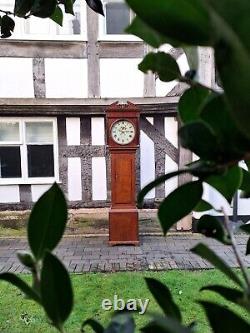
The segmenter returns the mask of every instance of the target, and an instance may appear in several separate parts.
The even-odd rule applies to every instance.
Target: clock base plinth
[[[116,245],[139,245],[138,232],[138,209],[110,209],[109,214],[109,245],[113,246]]]

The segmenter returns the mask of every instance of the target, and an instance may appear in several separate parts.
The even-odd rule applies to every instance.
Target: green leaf
[[[250,223],[246,223],[246,224],[240,226],[240,229],[247,233],[248,234],[250,234]]]
[[[56,8],[54,12],[51,17],[50,17],[53,21],[61,26],[63,25],[63,14],[62,9],[58,6],[56,6]]]
[[[17,251],[17,256],[20,262],[25,266],[31,269],[34,269],[35,267],[35,259],[31,253],[26,251],[19,251],[18,253]]]
[[[250,333],[250,324],[244,320],[244,319],[225,307],[217,304],[205,301],[199,301],[205,311],[211,327],[214,333],[220,333],[225,332],[230,333],[234,333],[238,332],[243,333]]]
[[[200,157],[201,159],[210,160],[214,160],[218,158],[218,154],[217,145],[218,145],[216,136],[211,129],[207,124],[203,122],[198,120],[199,121],[194,121],[187,124],[180,128],[178,133],[181,145],[185,148],[190,150]]]
[[[186,124],[187,123],[197,120],[200,118],[200,114],[205,103],[210,93],[210,91],[206,88],[198,86],[195,86],[185,91],[181,98],[180,99],[178,106],[178,111],[182,122]]]
[[[142,72],[146,73],[151,70],[153,73],[157,73],[161,81],[168,82],[176,79],[181,75],[178,64],[177,63],[174,59],[173,57],[166,53],[162,52],[158,52],[156,53],[150,53],[145,56],[143,60],[139,65],[138,67]]]
[[[246,0],[237,1],[237,7],[234,0],[223,0],[219,1],[213,0],[205,2],[210,12],[211,22],[213,26],[214,36],[215,58],[218,71],[227,99],[231,105],[230,110],[233,117],[236,122],[239,129],[249,138],[250,134],[250,127],[249,116],[250,100],[249,89],[248,89],[250,73],[250,46],[248,33],[250,28],[249,20],[247,15],[250,10],[250,2]],[[240,21],[237,19],[240,17]]]
[[[126,313],[120,313],[122,314],[118,314],[114,315],[111,321],[111,322],[105,330],[104,332],[107,333],[134,333],[135,329],[135,323],[133,318],[130,314]]]
[[[165,314],[165,315],[177,320],[177,321],[181,321],[181,313],[179,308],[174,301],[171,294],[170,290],[164,284],[157,280],[152,278],[145,278],[146,283],[149,290],[154,297],[156,301],[161,308]]]
[[[88,6],[94,11],[104,16],[103,6],[101,0],[85,0]]]
[[[45,310],[49,318],[55,326],[59,329],[63,327],[63,323],[67,320],[72,310],[73,304],[73,294],[70,277],[66,269],[62,263],[55,256],[48,252],[47,252],[44,258],[43,265],[41,273],[41,289],[42,303]]]
[[[209,262],[218,269],[225,274],[228,278],[232,280],[241,287],[245,288],[244,287],[244,285],[240,279],[234,271],[229,267],[227,263],[220,258],[217,254],[204,244],[200,243],[199,244],[192,248],[191,251]]]
[[[31,213],[28,224],[28,238],[30,247],[36,259],[38,260],[42,259],[46,250],[53,250],[57,245],[63,236],[66,225],[67,219],[67,208],[66,201],[62,192],[56,183],[37,201],[37,202],[34,206]]]
[[[206,201],[201,199],[200,201],[194,209],[195,212],[202,212],[207,211],[213,209],[213,206],[209,203]]]
[[[234,166],[227,170],[224,174],[220,175],[216,175],[208,177],[205,181],[210,185],[216,189],[218,191],[226,198],[229,203],[231,203],[233,197],[236,192],[239,188],[241,184],[242,180],[242,171],[240,167],[236,166]]]
[[[169,39],[155,30],[153,29],[144,22],[137,16],[133,19],[133,20],[129,27],[125,30],[128,34],[132,34],[140,38],[146,42],[146,43],[155,48],[159,48],[160,46],[164,44],[169,43],[172,45],[176,44],[174,40]]]
[[[246,250],[246,255],[249,255],[250,253],[250,238],[249,238],[247,243]]]
[[[209,45],[211,34],[212,34],[208,12],[201,1],[197,0],[179,0],[178,2],[175,0],[144,0],[142,5],[142,0],[126,0],[128,4],[137,15],[141,19],[152,28],[164,35],[181,43],[195,45]]]
[[[15,0],[14,14],[19,17],[24,17],[30,10],[35,0]]]
[[[11,36],[13,31],[14,31],[15,25],[15,21],[10,17],[8,15],[4,15],[1,20],[1,38],[7,38]]]
[[[172,172],[159,177],[155,180],[150,183],[143,188],[139,193],[137,200],[138,207],[142,207],[144,198],[148,192],[149,192],[154,188],[159,185],[172,178],[181,174],[186,173],[189,171],[187,170],[177,170],[179,171]]]
[[[241,195],[242,198],[249,198],[250,196],[250,175],[249,171],[246,170],[242,168],[241,169],[243,176],[241,184],[239,188],[239,189],[243,191],[243,193]]]
[[[205,286],[200,289],[202,291],[212,291],[220,295],[226,299],[227,300],[237,304],[242,304],[244,296],[244,294],[242,291],[235,289],[223,286],[217,285],[208,285],[210,286]]]
[[[203,190],[202,184],[199,180],[194,182],[190,182],[183,185],[178,188],[168,195],[161,204],[158,211],[158,217],[160,222],[165,236],[167,232],[173,225],[186,216],[193,210],[200,200],[202,196]],[[192,193],[192,195],[189,194]]]
[[[84,327],[86,326],[90,326],[92,328],[95,333],[104,333],[104,329],[102,325],[100,323],[93,319],[88,319],[84,321],[81,327],[81,333],[84,333],[85,332]]]
[[[225,96],[221,95],[213,95],[207,102],[204,106],[200,116],[212,129],[216,136],[221,151],[220,155],[222,160],[229,161],[238,159],[242,159],[243,155],[245,154],[245,150],[250,150],[250,143],[241,133],[236,126],[234,121],[231,116],[228,104],[225,100]]]
[[[33,15],[42,18],[48,18],[52,16],[56,8],[57,4],[57,0],[35,0],[33,5],[31,9],[31,15]]]
[[[187,59],[190,69],[197,71],[198,71],[199,67],[199,56],[198,47],[196,46],[191,47],[189,46],[184,46],[183,49],[187,58]]]
[[[141,329],[142,332],[149,333],[191,333],[193,332],[192,328],[183,326],[183,325],[176,320],[170,317],[166,317],[154,315],[153,317],[153,321],[151,322]]]
[[[64,10],[65,8],[65,13],[68,13],[74,15],[74,11],[73,7],[75,0],[63,0]]]
[[[40,304],[41,302],[39,294],[32,289],[29,285],[17,276],[15,274],[9,273],[1,273],[0,276],[0,280],[5,281],[10,283],[16,287],[28,297],[36,302]]]
[[[197,224],[197,232],[203,234],[207,237],[213,238],[217,240],[226,245],[230,245],[232,244],[230,235],[227,232],[220,221],[215,217],[210,215],[203,215],[200,219]]]

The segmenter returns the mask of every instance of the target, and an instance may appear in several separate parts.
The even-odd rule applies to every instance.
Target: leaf
[[[166,37],[150,27],[137,16],[133,19],[133,21],[132,22],[126,30],[127,34],[132,34],[140,38],[146,42],[146,43],[155,48],[159,48],[160,46],[164,44],[169,43],[172,45],[176,44],[176,42]]]
[[[200,114],[205,103],[210,93],[208,89],[203,87],[195,86],[185,91],[181,98],[180,99],[178,106],[178,111],[182,122],[186,124],[187,123],[197,120],[200,118]]]
[[[8,15],[4,15],[1,20],[1,38],[7,38],[11,36],[13,31],[14,31],[15,25],[15,21],[10,17]]]
[[[227,300],[237,304],[242,304],[244,296],[244,294],[243,292],[236,289],[230,288],[224,286],[216,285],[208,285],[210,286],[205,286],[200,289],[202,291],[212,291],[220,295],[226,299]]]
[[[144,198],[148,192],[149,192],[154,188],[159,185],[172,178],[181,174],[186,173],[189,171],[187,170],[178,170],[164,175],[159,177],[155,180],[151,182],[147,185],[139,192],[137,200],[138,207],[142,207],[143,202]]]
[[[167,232],[173,225],[186,216],[193,210],[200,200],[202,196],[203,190],[202,184],[199,180],[194,182],[190,182],[183,185],[178,188],[168,195],[161,204],[158,211],[158,217],[160,222],[165,236]],[[189,194],[192,193],[192,195]]]
[[[14,14],[19,17],[24,17],[30,10],[35,0],[15,0]]]
[[[19,251],[18,253],[17,251],[17,256],[20,262],[25,266],[31,269],[34,269],[35,267],[35,259],[32,254],[26,251]]]
[[[210,13],[211,21],[213,28],[217,33],[214,33],[214,41],[216,65],[220,76],[227,99],[230,104],[230,110],[233,117],[236,122],[239,129],[249,138],[250,134],[249,116],[250,100],[249,89],[248,89],[250,73],[250,53],[249,55],[250,46],[248,34],[250,27],[249,20],[247,14],[250,10],[250,2],[246,0],[237,1],[237,7],[234,0],[223,0],[219,1],[211,0],[209,2],[205,2]],[[240,17],[240,21],[237,19]]]
[[[63,3],[65,11],[65,13],[68,13],[74,15],[74,11],[73,7],[75,0],[64,0]]]
[[[165,314],[165,315],[177,320],[177,321],[181,321],[181,313],[179,308],[174,301],[170,291],[164,284],[157,280],[152,278],[145,278],[146,283],[149,290],[154,297],[156,301],[161,308]]]
[[[58,329],[62,328],[63,324],[67,319],[72,311],[73,303],[73,294],[70,277],[66,269],[62,263],[55,256],[48,252],[46,252],[43,263],[41,274],[41,291],[42,303],[45,310],[49,318]]]
[[[198,71],[199,67],[199,56],[198,47],[196,46],[191,47],[189,46],[184,46],[183,49],[187,58],[187,59],[190,69],[197,71]]]
[[[41,300],[39,294],[34,291],[30,286],[16,275],[11,273],[1,273],[0,276],[0,280],[2,280],[10,283],[16,287],[28,297],[36,302],[40,304],[41,302]]]
[[[199,301],[206,313],[206,315],[212,328],[214,333],[220,333],[225,332],[230,333],[234,333],[238,332],[243,333],[249,333],[250,329],[250,324],[242,318],[227,308],[217,304],[205,301]]]
[[[212,34],[208,12],[201,1],[197,0],[179,0],[178,2],[175,0],[144,0],[142,5],[142,0],[126,0],[128,4],[138,17],[155,30],[169,38],[173,39],[181,43],[195,45],[209,45],[211,35]]]
[[[246,223],[246,224],[241,225],[240,228],[242,230],[248,234],[250,234],[250,223]]]
[[[101,0],[86,0],[87,5],[94,11],[104,16],[103,6]]]
[[[249,255],[250,253],[250,238],[249,238],[247,243],[246,250],[246,255]]]
[[[226,198],[229,203],[231,203],[233,197],[236,192],[239,188],[241,184],[242,180],[242,172],[241,168],[236,165],[236,166],[232,167],[225,172],[224,174],[220,175],[213,175],[207,178],[206,178],[205,182],[212,186],[213,187],[218,191]]]
[[[36,259],[38,260],[42,259],[46,250],[53,250],[57,245],[63,236],[66,225],[67,219],[67,208],[66,201],[62,192],[56,183],[37,201],[37,202],[34,206],[31,213],[28,224],[28,238],[30,247]]]
[[[153,317],[153,321],[151,322],[141,329],[142,332],[149,333],[189,333],[193,332],[192,328],[186,327],[182,325],[176,320],[170,317],[166,317],[154,315]]]
[[[48,18],[52,16],[56,8],[57,4],[57,0],[35,0],[31,9],[31,15],[33,15],[42,18]]]
[[[232,244],[230,235],[227,232],[220,221],[215,217],[210,215],[203,215],[200,219],[197,224],[197,232],[203,234],[207,237],[213,238],[217,240],[226,245],[230,245]]]
[[[161,81],[168,82],[176,79],[181,75],[178,64],[172,56],[166,53],[162,52],[159,52],[155,53],[149,53],[145,56],[143,60],[139,65],[138,67],[142,72],[147,73],[148,71],[152,71],[153,73],[157,73]]]
[[[207,211],[213,209],[212,205],[206,201],[201,199],[200,201],[194,209],[195,212],[202,212]]]
[[[117,314],[112,318],[111,322],[105,330],[104,332],[107,333],[134,333],[135,329],[135,323],[133,318],[130,314],[124,313],[120,313],[122,314]]]
[[[185,148],[190,150],[200,157],[201,159],[210,160],[214,160],[218,158],[217,144],[217,139],[215,135],[211,129],[207,124],[203,122],[198,120],[199,121],[194,121],[187,124],[180,128],[178,133],[181,145]]]
[[[244,285],[235,272],[229,267],[227,263],[220,258],[217,254],[204,244],[200,243],[199,244],[192,248],[191,251],[192,252],[201,257],[209,262],[218,269],[225,274],[228,278],[232,280],[241,287],[245,288],[244,287]]]
[[[93,319],[88,319],[84,321],[81,327],[81,333],[84,333],[85,332],[84,327],[86,326],[90,326],[92,328],[95,333],[104,333],[104,329],[102,325],[100,323]]]
[[[63,14],[62,9],[58,6],[56,6],[56,8],[54,12],[51,17],[50,17],[53,21],[61,26],[63,25]]]
[[[244,169],[242,168],[241,167],[242,175],[243,175],[241,184],[239,188],[239,189],[243,191],[243,193],[241,193],[241,197],[244,198],[249,198],[250,196],[250,173]]]
[[[224,95],[217,95],[213,94],[207,101],[204,105],[200,116],[212,129],[215,134],[217,138],[218,143],[220,147],[221,154],[221,159],[228,161],[239,159],[242,159],[243,155],[245,155],[245,150],[249,150],[250,146],[249,142],[241,133],[236,126],[234,121],[231,116],[229,108]]]

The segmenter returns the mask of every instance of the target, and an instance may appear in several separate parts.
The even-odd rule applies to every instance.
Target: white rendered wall
[[[177,137],[178,124],[175,118],[171,117],[165,117],[164,120],[165,136],[177,149],[178,145],[178,135]],[[172,192],[172,191],[178,187],[178,177],[174,177],[165,182],[165,194],[166,196]],[[165,166],[165,173],[167,173],[172,172],[178,170],[178,164],[171,159],[168,155],[166,155]]]
[[[78,158],[68,158],[68,200],[71,201],[75,201],[82,200],[82,189],[81,170],[81,159],[77,157]]]
[[[0,58],[0,67],[1,71],[0,78],[0,98],[34,98],[33,80],[32,63],[32,59],[28,58]]]
[[[104,117],[96,117],[91,118],[91,135],[92,145],[104,145],[105,143],[105,132]]]
[[[92,199],[95,200],[106,200],[107,198],[107,187],[106,168],[106,164],[105,157],[93,157],[92,160]]]
[[[143,97],[144,81],[144,74],[138,70],[138,65],[142,59],[100,59],[100,73],[101,95],[103,97]]]
[[[20,201],[20,197],[19,186],[17,185],[8,185],[4,186],[0,186],[0,203],[19,203]]]
[[[32,202],[35,202],[53,185],[49,184],[45,185],[41,184],[43,185],[32,185],[31,188]]]
[[[73,117],[75,118],[66,118],[66,129],[67,141],[67,145],[80,145],[80,118],[79,118]]]
[[[45,59],[45,70],[46,92],[46,98],[86,98],[88,95],[87,70],[87,59]]]
[[[154,144],[152,140],[141,130],[140,133],[140,170],[141,184],[141,188],[142,188],[150,182],[154,180],[155,178],[155,161],[154,148]],[[150,199],[155,198],[155,189],[152,189],[145,197],[145,198]],[[149,120],[153,125],[153,118],[149,117],[147,117],[148,122]]]

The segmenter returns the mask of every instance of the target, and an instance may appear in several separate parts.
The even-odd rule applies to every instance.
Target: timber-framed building
[[[55,181],[60,183],[72,208],[89,207],[107,207],[110,203],[110,165],[105,136],[105,108],[116,101],[123,103],[129,101],[138,105],[141,111],[140,126],[140,148],[137,155],[137,191],[156,177],[185,165],[193,159],[191,153],[181,148],[177,139],[178,121],[176,114],[176,109],[179,98],[186,87],[176,82],[162,83],[153,73],[144,75],[137,69],[137,65],[150,50],[140,39],[123,33],[124,28],[134,16],[121,0],[104,0],[105,18],[99,16],[88,8],[83,0],[75,2],[76,16],[66,15],[62,29],[50,20],[46,21],[35,18],[25,20],[17,19],[15,35],[7,40],[1,40],[0,47],[0,210],[18,210],[30,208],[45,190]],[[199,49],[200,63],[199,75],[201,82],[216,87],[212,52],[209,48]],[[160,186],[148,194],[145,203],[147,207],[153,207],[178,185],[188,181],[190,176],[181,176]],[[183,73],[188,69],[187,60],[182,50],[165,45],[162,49],[171,54],[178,62]],[[191,229],[190,217],[178,223],[178,229]],[[250,215],[243,201],[239,203],[239,215]],[[13,1],[5,0],[6,9],[13,5]]]

